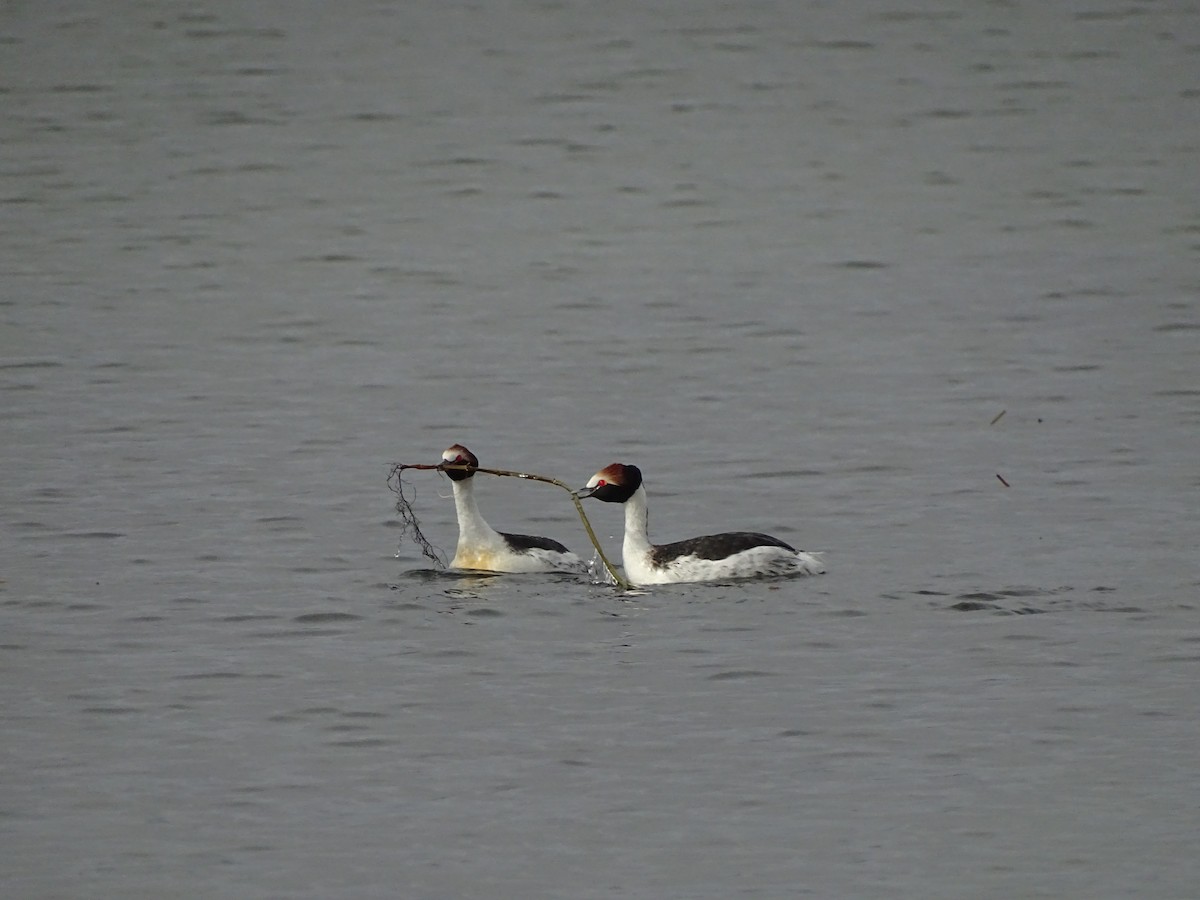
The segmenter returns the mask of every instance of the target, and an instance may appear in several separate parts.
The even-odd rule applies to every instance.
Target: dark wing
[[[566,553],[570,552],[565,546],[558,542],[545,537],[519,534],[501,533],[502,537],[512,550],[516,552],[523,552],[536,549]]]
[[[762,533],[744,532],[731,532],[699,537],[654,547],[653,563],[660,566],[677,557],[690,556],[712,560],[722,559],[737,553],[757,547],[777,547],[795,552],[795,548],[780,539]]]

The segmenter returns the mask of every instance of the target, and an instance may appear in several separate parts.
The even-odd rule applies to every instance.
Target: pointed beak
[[[590,487],[586,486],[574,492],[573,493],[575,497],[582,499],[592,496],[598,489],[598,487]]]

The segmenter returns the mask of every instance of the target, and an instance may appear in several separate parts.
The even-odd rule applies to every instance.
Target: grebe
[[[623,559],[625,575],[631,584],[641,585],[722,580],[760,576],[805,575],[825,573],[824,563],[815,555],[797,550],[781,540],[765,534],[748,532],[733,532],[704,536],[662,545],[651,544],[647,532],[647,500],[641,472],[636,466],[614,463],[596,473],[576,495],[624,504],[625,520]]]
[[[587,568],[580,558],[560,543],[545,537],[497,532],[484,520],[477,507],[474,495],[474,473],[448,469],[444,472],[452,481],[459,533],[455,556],[450,568],[512,573],[526,573],[555,571],[587,574]],[[442,453],[443,462],[478,467],[478,458],[461,444],[455,444]]]

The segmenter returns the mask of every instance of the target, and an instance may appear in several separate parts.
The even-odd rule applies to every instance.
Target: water
[[[247,4],[7,5],[4,16],[4,227],[0,343],[4,422],[0,528],[3,689],[0,884],[8,897],[1191,897],[1200,878],[1196,606],[1198,369],[1196,151],[1198,16],[1195,6],[1098,1],[1084,8],[801,4]],[[643,467],[660,541],[726,528],[761,529],[828,556],[829,575],[797,581],[661,589],[631,597],[568,578],[438,576],[401,535],[385,478],[392,462],[430,462],[459,440],[490,464],[578,481],[615,459]],[[587,545],[570,502],[552,487],[497,478],[480,486],[492,523]],[[416,509],[431,540],[450,550],[455,531],[446,482],[413,472]],[[593,524],[618,555],[620,510],[592,504]]]

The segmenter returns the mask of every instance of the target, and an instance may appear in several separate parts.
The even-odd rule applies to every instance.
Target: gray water
[[[1198,538],[1200,18],[1196,4],[1102,0],[1081,4],[413,2],[214,3],[4,4],[0,349],[4,449],[0,483],[0,890],[6,898],[1196,897],[1200,878]],[[632,595],[568,576],[460,577],[436,572],[403,532],[385,479],[393,462],[433,462],[456,441],[490,464],[579,482],[615,460],[644,470],[659,541],[729,528],[763,530],[826,555],[829,575],[793,581],[669,587]],[[569,499],[546,485],[491,478],[478,487],[495,526],[552,535],[591,555]],[[456,529],[446,480],[414,471],[406,487],[427,536],[452,551]],[[591,520],[619,557],[620,509],[594,503]]]

